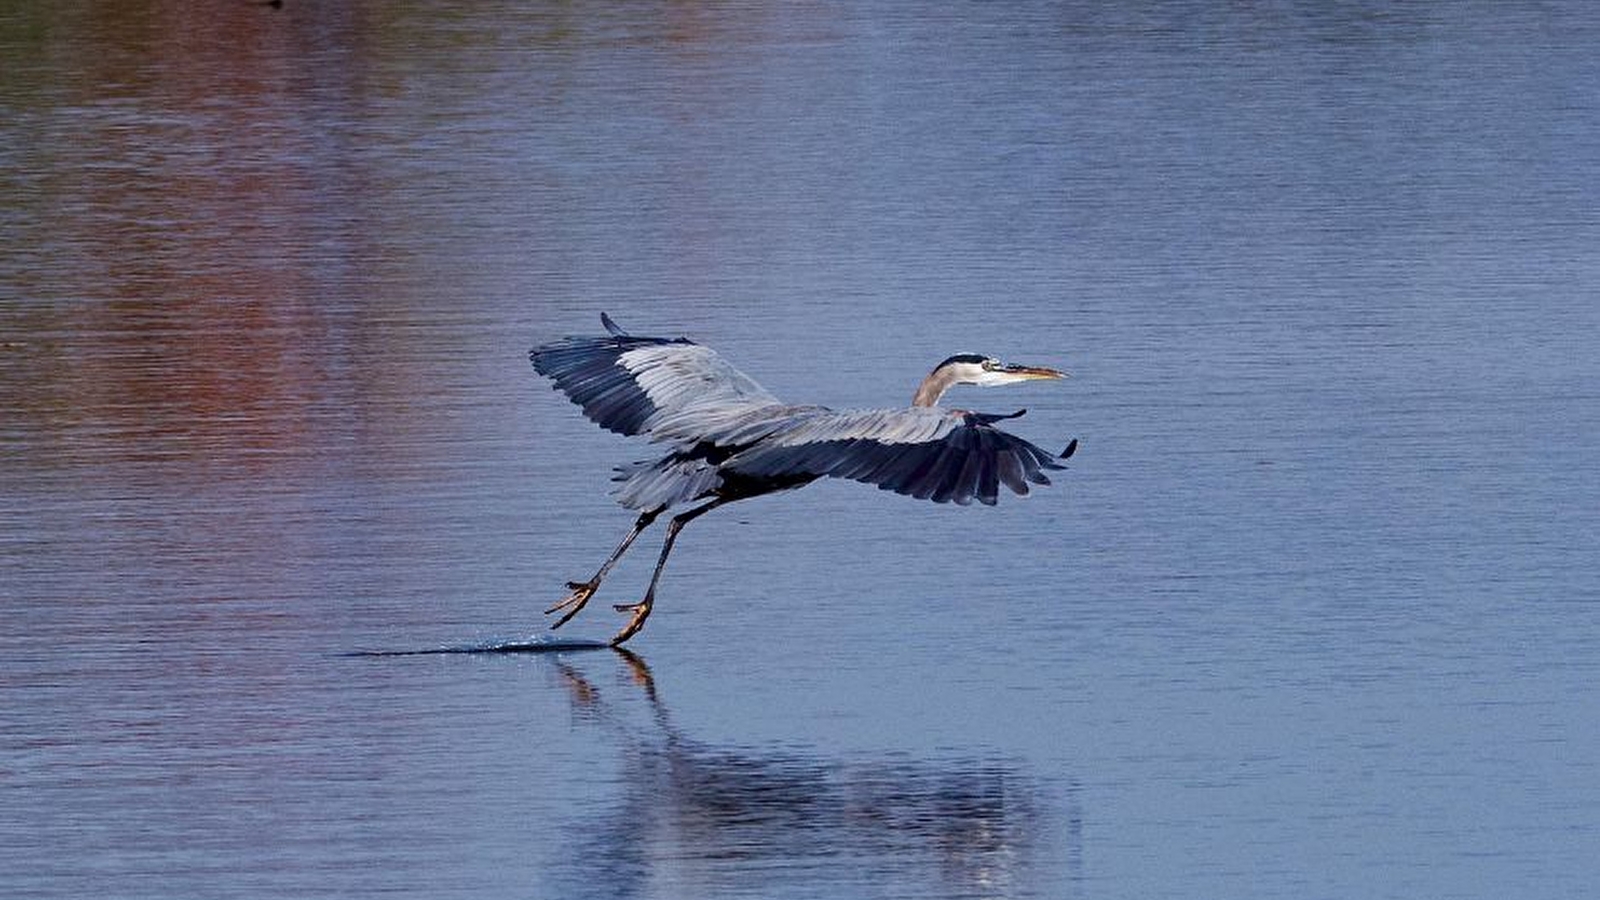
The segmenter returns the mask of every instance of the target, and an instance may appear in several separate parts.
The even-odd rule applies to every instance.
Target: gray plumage
[[[766,480],[779,490],[823,477],[847,478],[920,499],[943,502],[996,504],[1001,484],[1020,496],[1029,493],[1030,486],[1051,484],[1044,471],[1064,468],[1049,451],[992,426],[997,417],[931,406],[837,411],[823,407],[784,404],[709,348],[684,339],[629,336],[605,317],[610,336],[570,337],[532,350],[531,363],[601,427],[626,435],[643,435],[674,448],[660,459],[619,468],[617,501],[632,510],[666,507],[709,496],[731,485],[744,489]]]
[[[1005,364],[976,354],[956,354],[943,362],[920,383],[909,408],[835,411],[821,406],[784,404],[713,351],[693,341],[629,335],[603,314],[607,336],[572,336],[531,350],[531,364],[600,426],[623,435],[643,436],[666,447],[664,456],[618,468],[618,502],[641,513],[631,530],[589,581],[567,583],[572,593],[546,611],[563,613],[551,627],[559,627],[583,608],[615,563],[665,509],[693,501],[705,501],[671,519],[649,588],[640,602],[617,607],[633,616],[611,642],[620,645],[641,628],[652,607],[655,589],[679,531],[691,520],[725,503],[799,487],[826,476],[851,479],[916,498],[940,502],[996,504],[1002,486],[1019,495],[1050,482],[1044,471],[1065,468],[1051,453],[995,427],[996,422],[1023,414],[998,415],[939,408],[937,402],[953,384],[997,385],[1065,376],[1053,369]],[[1074,440],[1058,458],[1068,458],[1077,446]]]

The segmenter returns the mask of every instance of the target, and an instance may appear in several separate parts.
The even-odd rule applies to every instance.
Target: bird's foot
[[[567,585],[571,592],[566,598],[545,610],[546,616],[565,609],[564,614],[551,625],[552,629],[559,628],[579,612],[598,589],[600,582],[596,579],[586,582],[568,582]]]
[[[612,647],[619,646],[630,638],[642,628],[651,611],[654,599],[648,596],[644,600],[633,604],[615,604],[613,608],[620,612],[632,612],[629,622],[609,641]]]

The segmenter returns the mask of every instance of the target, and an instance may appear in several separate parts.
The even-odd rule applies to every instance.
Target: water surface
[[[1594,686],[1600,669],[1600,499],[1588,465],[1600,448],[1596,56],[1600,19],[1584,4],[1100,8],[1101,4],[744,7],[285,3],[12,4],[0,17],[0,604],[0,893],[18,897],[1195,897],[1578,897],[1590,890],[1600,807]],[[716,347],[781,398],[843,407],[903,404],[932,363],[961,350],[1069,369],[1071,381],[949,397],[980,409],[1030,411],[1007,427],[1048,447],[1083,442],[1055,487],[992,509],[944,508],[837,482],[722,509],[687,529],[635,651],[419,653],[544,642],[543,609],[598,563],[632,519],[607,499],[609,468],[652,452],[595,428],[527,368],[531,344],[596,329],[602,309],[638,334],[688,335]],[[648,537],[562,638],[603,639],[645,582],[656,549]]]

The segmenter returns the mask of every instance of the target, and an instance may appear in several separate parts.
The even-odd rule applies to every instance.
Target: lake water
[[[1594,890],[1600,821],[1600,353],[1600,14],[1589,4],[876,4],[174,3],[23,2],[0,9],[0,887],[5,897],[827,898],[1586,897]],[[651,451],[594,427],[527,366],[530,345],[598,328],[602,309],[636,333],[696,337],[785,399],[844,407],[902,405],[934,362],[962,350],[1071,370],[1069,381],[950,395],[950,403],[1030,414],[1007,427],[1047,447],[1082,441],[1056,486],[990,509],[935,506],[837,481],[716,511],[684,531],[651,620],[630,651],[383,654],[543,640],[546,607],[595,567],[633,519],[608,499],[610,468]],[[651,534],[561,636],[605,638],[649,578]]]

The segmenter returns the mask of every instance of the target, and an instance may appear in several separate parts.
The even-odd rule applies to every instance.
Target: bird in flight
[[[988,414],[937,406],[947,389],[959,384],[990,386],[1064,378],[1065,373],[1049,368],[1009,364],[978,354],[949,356],[922,380],[908,408],[849,410],[783,403],[711,349],[689,340],[629,335],[602,312],[606,336],[572,336],[532,349],[530,362],[600,427],[625,435],[641,435],[671,448],[663,457],[618,468],[616,500],[640,516],[590,580],[567,583],[571,593],[545,613],[562,613],[551,628],[565,624],[585,606],[608,573],[639,535],[670,507],[701,502],[671,518],[649,586],[640,602],[615,606],[632,617],[609,642],[617,647],[640,630],[652,610],[656,587],[678,534],[688,522],[724,504],[803,486],[824,476],[855,480],[919,499],[944,502],[996,504],[1002,484],[1019,496],[1050,482],[1044,471],[1060,469],[1078,446],[1075,438],[1058,456],[994,426],[1024,413]]]

